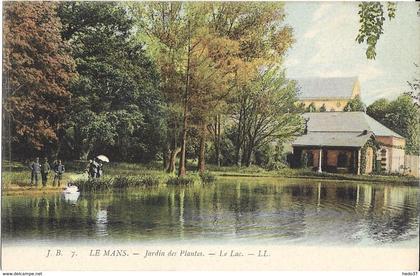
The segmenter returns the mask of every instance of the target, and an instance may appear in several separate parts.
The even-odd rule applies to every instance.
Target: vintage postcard
[[[420,51],[420,4],[413,2],[200,2],[2,1],[2,88],[1,265],[3,271],[78,271],[183,270],[400,271],[405,275],[415,275],[419,269],[419,251]]]

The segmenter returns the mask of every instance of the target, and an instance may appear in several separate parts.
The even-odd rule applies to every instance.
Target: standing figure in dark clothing
[[[99,159],[98,161],[97,172],[97,176],[95,177],[99,178],[102,177],[103,172],[102,168],[103,164],[102,163]]]
[[[89,178],[94,178],[96,177],[96,173],[97,169],[94,161],[90,160],[89,159],[89,163],[86,169]]]
[[[58,160],[58,162],[54,168],[55,175],[54,177],[53,186],[55,187],[57,184],[58,182],[58,187],[62,186],[61,185],[62,175],[64,174],[65,170],[64,166],[61,161],[62,160]]]
[[[41,170],[41,166],[39,162],[39,158],[37,157],[34,162],[30,164],[31,174],[31,186],[35,183],[36,186],[38,186],[38,181],[41,177],[40,176]]]
[[[51,169],[50,164],[49,166],[48,160],[46,157],[44,160],[44,163],[41,164],[41,170],[42,184],[44,188],[47,185],[48,175]]]

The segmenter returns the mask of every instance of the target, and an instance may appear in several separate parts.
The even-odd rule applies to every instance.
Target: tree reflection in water
[[[214,184],[187,186],[182,187],[166,186],[110,192],[98,194],[82,194],[74,201],[59,195],[37,196],[4,196],[2,203],[2,226],[4,241],[15,240],[32,240],[55,241],[63,240],[120,241],[193,240],[229,242],[241,241],[298,242],[308,244],[353,244],[357,243],[378,244],[416,240],[418,237],[419,187],[388,186],[379,184],[341,183],[302,180],[254,179],[243,179],[225,178]]]

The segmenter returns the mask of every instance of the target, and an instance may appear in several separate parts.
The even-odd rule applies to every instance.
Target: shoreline
[[[384,185],[389,185],[411,187],[420,187],[420,184],[417,179],[412,181],[402,181],[398,182],[392,179],[373,179],[369,180],[369,177],[365,178],[357,179],[353,179],[350,175],[347,179],[345,175],[342,179],[337,179],[333,177],[313,176],[298,176],[300,175],[289,176],[262,174],[244,174],[226,173],[222,173],[212,172],[216,177],[227,178],[231,177],[244,178],[259,178],[257,179],[265,178],[286,179],[290,180],[297,179],[303,179],[306,181],[314,180],[315,181],[320,181],[342,183],[346,183],[350,182],[355,183],[361,182],[365,184],[375,185],[379,184]],[[21,186],[19,185],[7,184],[12,187],[4,187],[2,184],[2,195],[23,195],[34,194],[34,195],[55,193],[63,191],[67,184],[68,180],[59,187],[45,186],[47,187],[27,186]]]
[[[312,176],[288,176],[288,177],[280,175],[252,175],[248,174],[240,175],[231,174],[225,173],[227,174],[221,174],[216,176],[225,177],[236,177],[253,178],[251,177],[258,178],[272,178],[295,179],[300,179],[309,180],[324,181],[333,182],[331,181],[340,182],[352,182],[356,183],[363,182],[361,183],[376,185],[374,184],[393,185],[399,186],[416,187],[416,186],[420,187],[420,180],[407,181],[389,180],[383,179],[385,180],[367,179],[356,179],[348,178],[338,179],[331,177],[326,177],[318,176],[320,177]]]
[[[48,187],[48,186],[44,188],[42,187],[33,187],[35,186],[29,187],[15,186],[7,188],[3,187],[2,188],[2,195],[22,195],[35,194],[33,195],[46,194],[55,193],[63,191],[65,188],[65,184],[64,186],[56,187]]]

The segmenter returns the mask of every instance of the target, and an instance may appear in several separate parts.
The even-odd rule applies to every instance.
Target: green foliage
[[[93,151],[101,150],[109,153],[111,159],[146,160],[153,159],[159,149],[162,114],[162,98],[158,88],[158,76],[153,63],[146,55],[143,45],[132,35],[134,24],[125,7],[117,3],[75,2],[62,2],[60,6],[60,16],[64,26],[63,37],[67,39],[71,45],[77,65],[77,71],[80,77],[72,83],[71,90],[73,94],[72,102],[68,109],[69,117],[68,128],[63,138],[67,140],[71,150],[79,154],[75,157],[85,159]]]
[[[280,141],[284,142],[291,139],[300,133],[303,128],[303,119],[301,115],[302,110],[294,104],[297,100],[296,95],[296,83],[292,81],[287,80],[283,70],[282,72],[276,65],[262,72],[244,92],[243,97],[244,102],[240,106],[240,112],[238,120],[237,133],[235,136],[242,135],[243,164],[250,166],[252,155],[263,146],[276,141]]]
[[[360,28],[356,40],[360,44],[365,43],[365,41],[367,45],[366,56],[369,59],[375,59],[376,55],[376,45],[380,37],[383,33],[383,26],[385,19],[385,14],[384,5],[380,2],[363,2],[359,4]],[[387,2],[387,11],[389,20],[395,18],[396,6],[396,2]]]
[[[356,97],[352,99],[348,102],[344,108],[344,111],[347,112],[356,111],[360,111],[364,112],[366,111],[366,107],[364,103],[361,100],[359,96],[356,96]]]
[[[364,174],[366,173],[367,157],[367,150],[368,148],[372,148],[373,152],[373,159],[372,163],[373,169],[372,167],[372,172],[375,172],[376,170],[376,153],[379,147],[379,145],[375,140],[371,139],[367,141],[367,143],[361,148],[360,155],[361,153],[360,162],[360,174]]]
[[[397,174],[383,175],[364,175],[342,174],[324,172],[320,173],[307,170],[293,170],[294,173],[288,173],[284,175],[293,175],[294,177],[298,177],[318,179],[346,180],[349,181],[362,181],[366,183],[383,183],[400,185],[401,184],[407,185],[418,186],[419,179],[412,176],[402,176]]]
[[[420,135],[420,130],[419,126],[420,116],[420,110],[410,96],[406,95],[401,95],[395,100],[390,102],[384,99],[377,100],[367,108],[367,114],[402,136],[406,139],[406,146],[405,150],[407,154],[419,154],[420,141],[419,143]]]
[[[208,171],[203,172],[205,173],[200,173],[199,175],[203,183],[210,183],[215,181],[216,180],[216,176],[212,173]]]
[[[315,112],[317,111],[314,103],[312,101],[308,106],[305,111],[308,112]]]
[[[58,143],[58,133],[64,121],[65,109],[71,97],[68,88],[69,83],[74,76],[74,61],[70,54],[70,49],[62,39],[60,34],[62,26],[57,15],[57,4],[52,2],[8,2],[3,4],[3,43],[3,98],[3,123],[7,138],[14,156],[32,155],[34,151],[52,151]]]
[[[420,107],[420,80],[419,78],[415,78],[411,81],[407,81],[408,84],[410,88],[410,90],[405,93],[405,94],[409,96],[413,99],[414,103],[417,107]],[[416,75],[418,76],[420,72],[419,69],[419,64],[418,66],[415,62],[414,64],[416,68]],[[419,6],[419,10],[418,14],[420,15],[420,4]]]
[[[326,112],[327,110],[325,104],[324,104],[320,107],[319,112]]]
[[[138,176],[126,177],[128,176],[107,177],[96,179],[81,179],[73,181],[71,184],[77,186],[81,192],[90,191],[104,191],[116,189],[125,189],[129,188],[140,187],[156,186],[160,184],[161,180],[158,176],[150,175],[136,175]]]
[[[263,145],[256,150],[255,155],[255,164],[262,167],[267,170],[271,171],[275,170],[279,170],[287,166],[285,154],[284,149],[284,141],[280,140]]]

